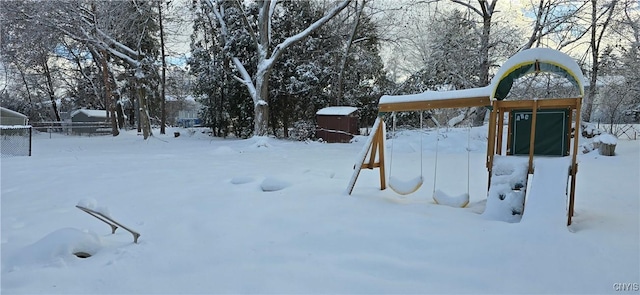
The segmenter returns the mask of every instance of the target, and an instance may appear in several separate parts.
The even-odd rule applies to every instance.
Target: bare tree
[[[305,30],[287,38],[279,44],[271,45],[271,19],[275,12],[279,1],[273,0],[257,0],[258,12],[257,26],[255,31],[244,13],[243,18],[244,28],[251,36],[252,42],[256,45],[258,55],[257,63],[252,65],[236,56],[231,57],[232,62],[240,74],[236,79],[245,85],[254,103],[254,136],[264,136],[268,134],[269,110],[269,88],[268,84],[270,71],[284,50],[292,44],[305,38],[348,6],[351,0],[340,1],[332,8],[327,11],[324,16],[308,26]],[[228,44],[231,36],[226,16],[226,4],[221,0],[204,0],[210,7],[220,28],[222,37]],[[253,66],[255,70],[255,78],[251,76],[247,70],[248,66]],[[242,11],[245,7],[239,7]]]
[[[586,96],[583,100],[582,119],[587,122],[591,122],[591,116],[593,109],[594,100],[598,92],[597,84],[599,71],[601,66],[600,62],[601,46],[603,39],[612,20],[614,15],[615,8],[617,4],[618,0],[603,1],[591,0],[590,31],[589,49],[591,54],[590,86]]]
[[[137,48],[132,48],[126,45],[111,34],[115,30],[129,30],[130,38],[141,38],[140,31],[133,30],[138,28],[126,27],[122,25],[122,20],[125,16],[106,9],[117,8],[122,5],[111,6],[107,3],[78,0],[63,2],[38,2],[37,6],[30,7],[30,9],[24,9],[23,2],[16,2],[15,13],[25,24],[32,26],[32,30],[37,25],[62,35],[86,46],[95,57],[106,58],[112,57],[131,66],[136,69],[136,77],[143,77],[150,68],[142,68],[149,63],[140,48],[140,42],[137,42]],[[142,109],[144,138],[147,139],[151,135],[148,110],[146,104],[141,103],[140,108]],[[130,17],[143,17],[137,14]],[[110,112],[111,116],[115,116],[115,112]],[[107,108],[114,103],[107,103]],[[126,11],[119,11],[126,14]],[[138,13],[134,10],[133,14]]]
[[[337,92],[335,96],[335,105],[341,105],[341,101],[343,94],[343,83],[345,67],[346,67],[349,53],[351,47],[356,40],[355,39],[356,34],[362,13],[367,0],[356,0],[355,11],[353,18],[353,22],[351,25],[351,29],[343,51],[339,69],[338,70]]]
[[[565,46],[569,43],[573,42],[577,40],[575,34],[578,23],[575,19],[579,17],[579,14],[589,2],[578,2],[570,0],[539,0],[537,6],[532,7],[532,10],[535,14],[534,22],[531,28],[531,32],[526,42],[520,49],[523,50],[539,46],[544,37],[551,36],[558,37],[558,46]]]
[[[491,32],[493,15],[496,9],[497,0],[493,0],[489,1],[485,0],[478,0],[475,6],[470,0],[466,1],[460,0],[449,0],[452,2],[464,6],[482,18],[481,44],[479,49],[480,55],[480,68],[479,70],[480,86],[488,86],[490,81],[489,74],[491,63],[489,57]],[[475,111],[475,115],[472,124],[475,126],[480,126],[483,124],[487,109],[483,107],[478,107]]]

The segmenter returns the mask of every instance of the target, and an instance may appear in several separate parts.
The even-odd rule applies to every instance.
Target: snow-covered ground
[[[525,211],[522,223],[496,221],[482,215],[487,194],[487,172],[484,166],[487,128],[440,130],[436,188],[450,195],[466,194],[468,174],[470,202],[464,209],[435,204],[432,198],[434,183],[435,131],[401,133],[393,146],[387,145],[387,156],[392,155],[390,173],[400,179],[412,179],[422,174],[425,182],[417,192],[403,197],[389,189],[380,191],[378,170],[363,170],[350,197],[344,192],[366,137],[350,144],[305,143],[262,138],[242,140],[218,139],[176,128],[146,141],[128,131],[117,137],[105,136],[86,137],[40,134],[34,135],[33,156],[1,159],[1,294],[65,294],[312,293],[637,293],[640,280],[640,241],[639,218],[640,142],[619,139],[615,157],[600,156],[596,151],[579,156],[575,215],[571,233],[562,222],[538,222],[545,212]],[[78,204],[89,206],[142,234],[136,245],[131,234],[120,228],[112,235],[109,226],[74,207]],[[87,259],[78,258],[71,253],[82,251],[93,255]],[[173,137],[173,131],[181,131],[181,137]],[[471,151],[467,159],[467,141]],[[615,292],[624,288],[632,291]]]

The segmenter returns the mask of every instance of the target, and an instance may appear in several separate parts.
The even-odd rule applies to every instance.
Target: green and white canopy
[[[567,79],[580,91],[580,95],[584,96],[584,78],[581,69],[573,59],[567,55],[559,51],[546,48],[534,48],[522,51],[509,58],[501,67],[492,80],[491,85],[492,91],[491,95],[492,99],[503,100],[509,92],[513,84],[514,80],[531,73],[540,72],[547,72],[556,74]]]

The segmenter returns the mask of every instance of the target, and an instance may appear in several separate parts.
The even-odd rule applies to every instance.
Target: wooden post
[[[386,137],[385,134],[385,126],[384,121],[382,121],[378,128],[379,128],[378,132],[378,141],[377,145],[379,150],[378,152],[379,156],[379,172],[380,176],[381,190],[387,189],[386,188],[386,176],[384,156],[384,150]]]
[[[576,98],[575,134],[574,138],[572,159],[571,166],[571,189],[569,197],[569,202],[567,218],[567,226],[570,226],[572,222],[572,218],[574,214],[575,192],[576,181],[576,177],[578,169],[577,158],[578,149],[580,133],[581,120],[580,112],[581,114],[581,98]]]
[[[533,161],[535,142],[536,125],[537,121],[537,106],[538,108],[537,100],[534,100],[533,104],[532,113],[531,134],[530,133],[529,155],[528,169],[528,173],[531,174],[533,173]]]
[[[31,156],[32,154],[32,131],[33,127],[31,125],[29,128],[29,147],[28,156]]]
[[[495,139],[496,114],[496,109],[498,108],[498,104],[495,100],[492,104],[492,107],[489,118],[487,146],[486,165],[488,172],[488,180],[487,187],[489,190],[492,176],[492,168],[494,155]]]
[[[497,126],[497,147],[496,147],[498,155],[502,155],[503,128],[504,110],[500,108],[499,107],[496,111],[497,116],[496,120]]]
[[[486,165],[488,170],[491,171],[492,167],[493,157],[495,149],[496,123],[496,107],[494,103],[494,106],[490,113],[488,129],[487,154]]]
[[[568,121],[567,140],[568,138],[567,142],[571,142],[572,127],[573,113],[573,108],[569,108],[568,117]],[[565,154],[568,155],[570,155],[570,146],[569,144],[566,148]],[[577,133],[575,133],[576,137],[580,135]],[[577,132],[577,128],[576,131]]]
[[[512,125],[513,124],[512,119],[512,113],[511,115],[512,110],[507,110],[509,111],[504,111],[509,113],[508,119],[507,134],[507,142],[506,153],[507,155],[511,155],[513,154],[512,147],[512,138],[513,134]]]

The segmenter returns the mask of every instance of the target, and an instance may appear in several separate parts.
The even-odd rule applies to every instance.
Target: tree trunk
[[[615,154],[615,152],[616,144],[610,144],[600,143],[598,151],[599,150],[599,155],[610,156],[614,156]]]
[[[107,111],[109,115],[112,129],[112,136],[118,136],[119,134],[118,125],[116,120],[115,109],[115,104],[112,100],[111,89],[109,79],[109,71],[107,63],[107,54],[106,50],[103,50],[102,59],[101,57],[102,64],[103,80],[105,91],[105,102],[107,107]]]
[[[254,105],[254,136],[268,136],[269,111],[269,107],[268,103],[269,95],[268,81],[269,77],[269,72],[265,71],[262,75],[259,74],[256,79],[257,101]]]
[[[590,45],[592,61],[590,83],[588,94],[583,100],[582,119],[587,122],[591,122],[591,114],[593,110],[593,106],[598,90],[596,85],[600,67],[599,52],[600,44],[613,16],[613,13],[618,0],[613,0],[604,6],[606,11],[598,11],[598,0],[591,0],[592,9],[591,12],[591,30]],[[598,24],[598,19],[606,13],[606,18],[602,23]]]
[[[146,141],[152,134],[150,126],[150,121],[147,106],[146,90],[144,86],[138,80],[138,85],[139,107],[141,124],[141,128],[143,133],[143,137]]]
[[[160,134],[165,134],[166,116],[165,98],[166,99],[165,95],[166,73],[166,61],[165,57],[164,34],[163,24],[162,7],[162,1],[158,1],[158,5],[160,37],[161,59],[162,60],[161,83],[161,96],[160,100],[161,112],[161,119]]]
[[[115,107],[117,118],[117,124],[119,129],[120,129],[124,128],[124,124],[125,120],[124,113],[122,106],[120,103],[116,103]]]
[[[592,63],[591,66],[590,81],[589,90],[587,94],[583,99],[582,106],[582,120],[586,122],[591,122],[591,115],[593,107],[593,103],[596,97],[597,93],[597,78],[599,66],[598,67],[599,59],[599,54],[596,41],[597,31],[597,13],[596,9],[597,5],[597,0],[591,0],[592,7],[591,16],[591,35],[590,42]]]
[[[339,69],[338,79],[337,86],[337,93],[335,97],[335,105],[338,106],[342,104],[343,88],[344,73],[348,58],[349,52],[354,40],[357,30],[362,12],[365,6],[366,0],[362,0],[360,7],[356,2],[356,10],[354,23],[351,31],[342,57],[341,62]]]
[[[48,63],[45,59],[43,62],[44,73],[47,81],[47,91],[50,99],[55,120],[57,121],[61,121],[61,120],[58,109],[57,108],[57,104],[53,88],[53,84],[50,71],[48,65]]]
[[[481,60],[479,72],[480,86],[485,86],[489,85],[489,72],[490,68],[489,55],[489,47],[492,17],[497,0],[494,0],[489,6],[484,1],[480,1],[483,21],[483,29],[481,39]],[[472,126],[481,126],[483,125],[487,110],[485,107],[477,107],[475,111],[475,115],[472,122]]]

